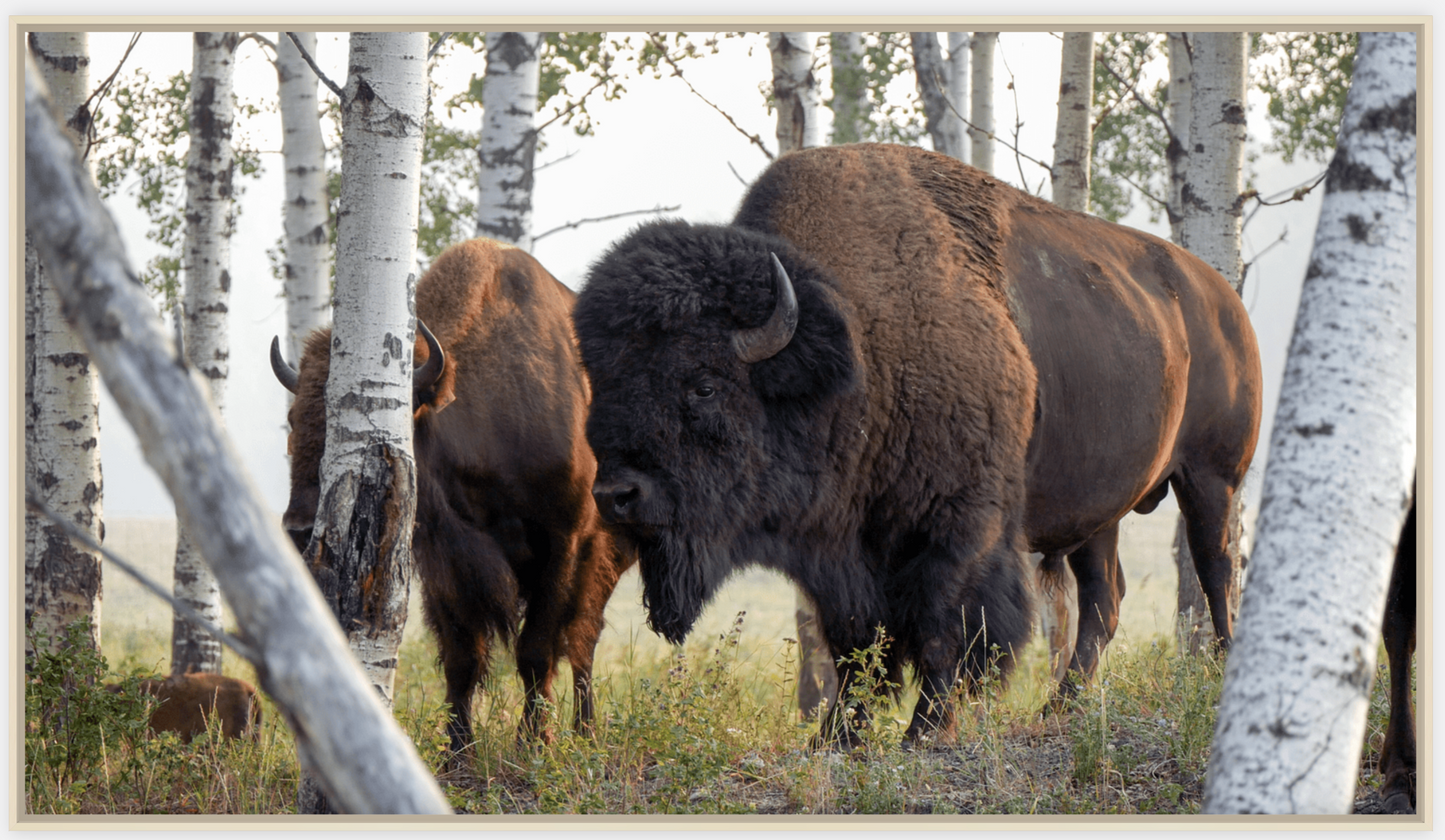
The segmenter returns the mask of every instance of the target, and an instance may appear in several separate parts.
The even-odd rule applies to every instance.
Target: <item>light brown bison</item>
[[[148,725],[152,732],[177,732],[184,743],[189,743],[197,735],[206,731],[208,718],[219,718],[222,734],[227,738],[258,737],[262,717],[262,709],[254,686],[238,678],[206,673],[190,673],[163,678],[144,679],[138,683],[140,691],[158,700],[149,718]],[[118,684],[106,687],[115,693],[123,689]]]
[[[1255,450],[1260,410],[1260,369],[1255,339],[1242,304],[1223,278],[1192,255],[1156,237],[1056,207],[945,156],[910,147],[866,144],[805,150],[783,156],[754,182],[731,226],[646,224],[618,243],[593,268],[573,316],[595,394],[587,431],[600,465],[594,492],[601,511],[637,544],[651,626],[671,639],[681,639],[721,580],[746,563],[768,563],[800,583],[818,606],[824,634],[835,658],[868,644],[878,623],[896,638],[890,668],[912,661],[923,681],[909,736],[951,726],[944,699],[958,675],[981,678],[994,648],[1005,656],[1026,641],[1032,607],[1024,550],[1068,559],[1078,581],[1080,624],[1073,668],[1088,675],[1115,628],[1124,585],[1117,558],[1118,520],[1131,510],[1149,510],[1174,486],[1219,637],[1228,640],[1229,561],[1223,548],[1227,511]]]
[[[474,689],[485,676],[494,644],[513,640],[526,697],[522,732],[546,734],[541,715],[560,658],[567,657],[574,675],[576,726],[585,727],[592,719],[591,666],[606,602],[630,558],[618,551],[599,521],[591,493],[596,463],[583,435],[589,385],[580,365],[569,317],[574,295],[525,252],[490,240],[478,239],[456,245],[441,254],[417,284],[414,400],[417,506],[413,553],[421,585],[425,619],[438,640],[450,708],[449,734],[452,751],[459,752],[471,742],[470,710]],[[329,368],[329,329],[310,335],[297,372],[285,364],[274,341],[271,360],[278,379],[297,396],[290,411],[291,499],[282,521],[302,552],[309,541],[316,513],[325,429],[325,386]]]

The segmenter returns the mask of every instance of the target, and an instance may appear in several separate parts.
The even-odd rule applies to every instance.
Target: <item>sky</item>
[[[695,222],[727,222],[749,183],[769,162],[762,152],[676,77],[629,79],[626,94],[614,102],[590,101],[596,135],[582,138],[558,122],[545,131],[534,195],[533,231],[539,234],[572,221],[659,206],[679,206],[673,215]],[[246,180],[232,250],[231,363],[225,424],[268,505],[279,514],[287,502],[285,399],[266,361],[270,339],[284,330],[284,303],[265,254],[281,234],[281,181],[279,115],[267,112],[240,127],[241,140],[262,151],[264,171],[259,180]],[[1246,261],[1286,232],[1286,240],[1262,255],[1251,269],[1244,293],[1260,342],[1266,385],[1264,427],[1246,495],[1254,506],[1285,355],[1319,206],[1319,190],[1304,201],[1263,210],[1245,228]],[[1058,86],[1060,40],[1056,34],[1005,32],[1000,37],[995,83],[997,132],[1008,140],[1017,127],[1019,150],[1042,161],[1051,159]],[[721,40],[719,54],[682,65],[690,84],[775,152],[774,123],[758,87],[772,77],[765,39],[754,37]],[[100,410],[106,517],[168,517],[174,514],[170,497],[144,461],[130,430],[107,394]],[[536,243],[532,253],[565,284],[579,289],[591,260],[645,217],[631,217],[557,232]],[[190,34],[149,32],[142,36],[126,68],[145,67],[155,79],[190,67]],[[276,76],[265,54],[253,41],[238,49],[236,76],[237,99],[262,104],[275,99]],[[144,238],[147,221],[124,191],[110,201],[134,267],[142,266],[158,249]],[[1289,189],[1322,171],[1314,163],[1285,164],[1265,154],[1254,163],[1256,186],[1265,195]],[[1000,146],[995,153],[996,176],[1018,187],[1026,175],[1029,189],[1048,191],[1044,170]],[[125,33],[91,33],[92,79],[101,79],[115,67],[130,36]],[[463,49],[454,52],[436,72],[443,86],[459,86],[483,69],[483,59]],[[316,58],[326,75],[344,84],[345,33],[321,33]],[[1251,106],[1250,145],[1258,151],[1267,132],[1257,102]],[[1150,223],[1141,205],[1125,222],[1168,238],[1167,225]]]

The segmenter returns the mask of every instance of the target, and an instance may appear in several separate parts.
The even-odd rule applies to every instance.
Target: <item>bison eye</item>
[[[695,388],[692,393],[697,399],[707,399],[713,397],[716,392],[712,386],[703,384]]]

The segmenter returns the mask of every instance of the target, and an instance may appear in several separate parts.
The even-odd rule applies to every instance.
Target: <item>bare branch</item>
[[[1174,141],[1176,137],[1168,120],[1163,113],[1144,99],[1137,91],[1137,81],[1131,82],[1126,80],[1106,61],[1098,58],[1098,63],[1122,84],[1127,86],[1126,93],[1130,94],[1137,103],[1147,111],[1159,119],[1170,139]]]
[[[179,614],[230,648],[253,665],[261,665],[262,661],[258,653],[244,642],[232,636],[175,598],[136,567],[93,540],[91,536],[63,515],[55,511],[41,500],[39,490],[32,481],[27,480],[25,502],[28,509],[44,516],[60,527],[68,537],[88,549],[98,553],[170,605]]]
[[[538,165],[534,166],[532,172],[536,172],[546,168],[563,162],[577,155],[580,150],[574,150],[559,157]]]
[[[260,46],[271,50],[273,56],[268,56],[268,60],[274,65],[276,60],[275,55],[278,51],[277,44],[258,32],[254,32],[243,35],[239,40],[237,46],[247,40],[253,40]]]
[[[1023,188],[1028,191],[1028,182],[1022,168],[1022,154],[1018,147],[1020,130],[1023,123],[1021,117],[1016,86],[1016,78],[1010,68],[1003,50],[999,49],[998,54],[1010,78],[1007,88],[1013,95],[1015,106],[1015,124],[1013,129],[1014,145],[1010,147],[1014,151],[1016,163]],[[1052,178],[1053,172],[1052,165],[1046,166]],[[1039,188],[1040,194],[1044,182],[1041,180]]]
[[[90,95],[82,106],[88,113],[93,115],[96,110],[90,107],[93,100],[96,104],[97,109],[103,100],[105,94],[110,88],[142,34],[137,31],[132,37],[126,49],[116,67],[103,83]],[[86,129],[87,141],[85,150],[81,155],[82,160],[87,159],[91,148],[98,142],[95,135],[95,121],[92,117]]]
[[[426,57],[429,61],[435,55],[443,44],[454,32],[442,32],[430,48]]]
[[[613,78],[609,75],[604,75],[590,88],[581,95],[576,101],[569,103],[567,107],[531,130],[533,135],[538,135],[546,128],[581,105],[589,95]]]
[[[1250,261],[1244,263],[1242,271],[1240,283],[1242,288],[1244,282],[1247,278],[1250,267],[1264,255],[1277,246],[1287,241],[1288,228],[1286,226],[1281,232],[1278,238],[1261,250],[1256,253]]]
[[[717,105],[698,92],[684,76],[681,69],[668,52],[665,46],[658,39],[656,33],[649,33],[649,37],[655,46],[661,50],[663,59],[673,68],[674,75],[683,81],[692,93],[719,113],[740,133],[757,146],[770,161],[775,159],[774,155],[768,150],[759,136],[755,134],[749,134],[737,124],[734,119]]]
[[[544,232],[533,237],[534,244],[541,239],[554,233],[569,229],[574,229],[586,223],[601,222],[634,215],[653,214],[667,212],[674,212],[680,209],[680,205],[665,207],[659,206],[649,209],[626,211],[599,217],[591,217],[569,222]]]
[[[737,171],[733,166],[729,160],[727,163],[728,167],[732,172],[745,187],[748,183]]]
[[[1016,155],[1037,165],[1052,173],[1051,165],[1043,162],[1023,152],[1003,139],[990,132],[985,132],[989,139],[996,141],[1013,151]],[[974,124],[959,112],[950,100],[944,100],[950,110],[971,129],[975,131],[985,131]]]
[[[321,82],[337,95],[338,99],[344,100],[345,98],[342,88],[338,86],[323,73],[313,58],[301,43],[294,33],[289,31],[285,33],[293,43],[303,59],[313,71]]]
[[[1265,199],[1259,198],[1257,191],[1249,190],[1240,197],[1245,200],[1252,198],[1259,202],[1244,220],[1242,227],[1246,227],[1262,207],[1278,206],[1295,201],[1300,201],[1322,183],[1328,174],[1327,170],[1295,186],[1276,193]],[[1283,200],[1274,200],[1287,195]]]

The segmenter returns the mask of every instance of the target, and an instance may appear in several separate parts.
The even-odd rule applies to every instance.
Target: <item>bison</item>
[[[183,743],[190,743],[193,737],[206,731],[208,718],[213,716],[219,719],[223,736],[229,738],[258,737],[262,718],[262,710],[254,687],[241,679],[208,673],[188,673],[163,679],[155,678],[139,680],[138,686],[142,693],[155,697],[158,703],[149,717],[148,726],[152,732],[177,732]],[[113,692],[122,691],[121,685],[111,685],[106,688]]]
[[[620,575],[631,562],[601,525],[591,492],[596,464],[583,434],[590,387],[579,363],[569,315],[575,296],[527,253],[492,240],[476,239],[453,246],[439,256],[417,284],[414,401],[417,492],[413,555],[421,585],[425,621],[436,637],[447,687],[449,741],[453,755],[462,752],[472,740],[470,709],[474,689],[485,677],[494,644],[512,641],[526,696],[521,734],[547,736],[543,718],[559,659],[565,656],[573,670],[576,727],[585,728],[592,719],[591,668],[605,605]],[[325,388],[329,366],[330,331],[322,328],[307,338],[298,371],[285,363],[274,340],[271,363],[279,381],[296,396],[290,411],[291,496],[283,521],[300,551],[307,547],[316,513],[325,435]]]
[[[1416,637],[1416,514],[1413,490],[1411,505],[1400,535],[1388,590],[1383,627],[1383,639],[1387,654],[1390,676],[1389,720],[1379,758],[1379,772],[1385,778],[1379,792],[1383,810],[1388,813],[1413,813],[1416,802],[1416,736],[1411,697],[1411,659],[1414,653]]]
[[[1118,521],[1130,510],[1149,511],[1174,486],[1220,638],[1229,638],[1229,565],[1224,538],[1229,505],[1248,467],[1258,434],[1261,382],[1258,353],[1245,309],[1226,281],[1197,258],[1161,239],[1048,204],[945,156],[907,147],[864,144],[806,150],[783,156],[758,178],[727,227],[661,222],[642,226],[611,248],[592,268],[573,315],[595,393],[586,431],[600,465],[595,490],[600,511],[637,545],[650,624],[668,638],[681,639],[721,580],[746,563],[768,564],[794,579],[818,604],[823,633],[835,658],[866,644],[879,623],[897,638],[889,668],[911,661],[921,676],[921,695],[907,733],[912,738],[950,729],[953,714],[944,700],[959,675],[975,686],[995,652],[1003,671],[1028,635],[1032,604],[1026,549],[1068,560],[1077,578],[1081,619],[1073,669],[1088,674],[1115,628],[1123,585],[1117,554]]]

